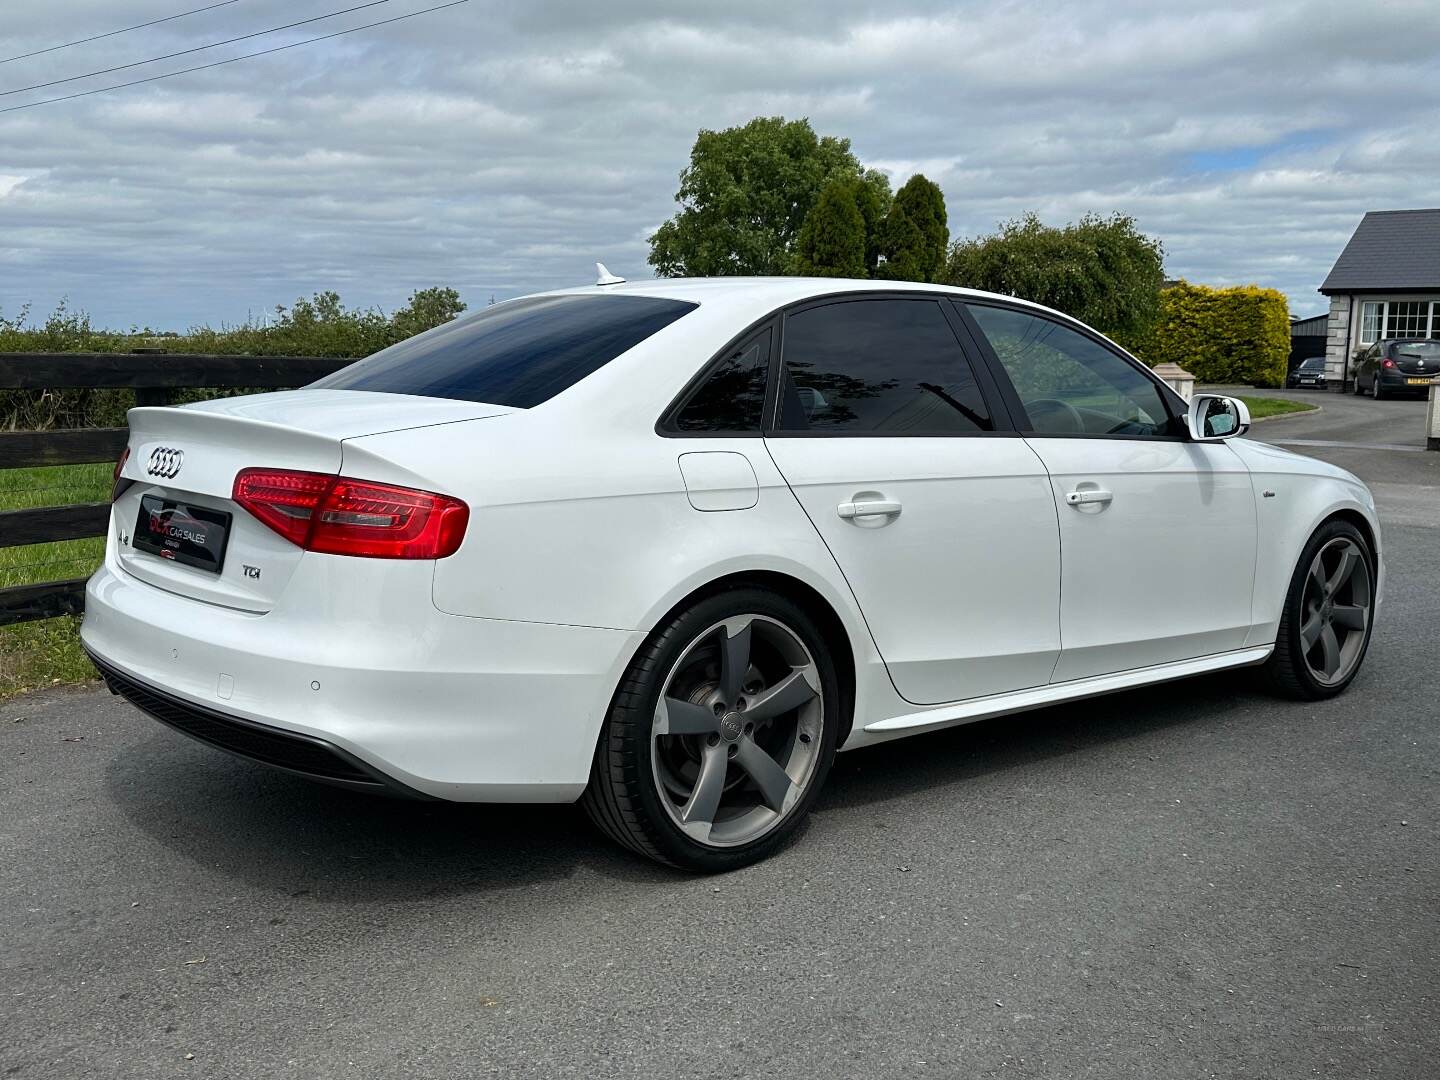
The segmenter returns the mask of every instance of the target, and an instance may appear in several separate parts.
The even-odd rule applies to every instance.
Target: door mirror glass
[[[1191,438],[1196,441],[1219,441],[1244,434],[1250,426],[1251,420],[1248,408],[1242,400],[1215,395],[1198,394],[1192,399],[1188,415],[1188,425]]]

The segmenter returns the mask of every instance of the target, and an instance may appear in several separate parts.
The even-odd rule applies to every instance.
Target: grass
[[[1313,403],[1288,399],[1237,395],[1239,400],[1243,401],[1249,409],[1252,419],[1259,419],[1267,417],[1295,413],[1313,411],[1319,407]]]
[[[94,679],[94,672],[79,646],[79,617],[66,617],[0,627],[0,700],[35,687]],[[113,466],[101,464],[27,469],[0,470],[0,511],[75,503],[105,501],[109,494]],[[98,538],[0,549],[0,587],[86,576],[97,567],[103,556],[105,539]]]

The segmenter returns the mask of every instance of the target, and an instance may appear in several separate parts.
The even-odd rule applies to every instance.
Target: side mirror
[[[1252,424],[1248,408],[1242,400],[1217,395],[1197,394],[1191,400],[1187,418],[1190,437],[1194,441],[1219,441],[1243,435]]]

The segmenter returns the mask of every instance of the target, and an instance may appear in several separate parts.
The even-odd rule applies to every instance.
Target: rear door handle
[[[896,516],[901,513],[902,507],[898,501],[882,500],[864,500],[866,501],[845,502],[838,505],[837,512],[842,519],[851,519],[882,516],[887,517]]]
[[[1113,493],[1104,489],[1080,489],[1069,492],[1066,496],[1067,503],[1073,506],[1085,504],[1105,504],[1111,502],[1113,498]]]

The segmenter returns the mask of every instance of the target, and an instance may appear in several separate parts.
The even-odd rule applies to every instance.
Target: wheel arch
[[[855,645],[852,635],[832,603],[815,587],[795,576],[777,570],[745,569],[728,572],[693,588],[650,622],[647,631],[651,633],[688,607],[701,600],[730,590],[747,587],[759,587],[783,596],[800,606],[815,622],[835,663],[841,686],[841,725],[837,745],[843,746],[852,729],[855,709],[857,668]]]
[[[1333,520],[1341,520],[1353,525],[1365,539],[1370,549],[1372,556],[1378,561],[1380,553],[1379,536],[1369,520],[1359,511],[1349,508],[1342,508],[1333,512],[1320,521],[1311,532],[1311,536],[1327,523]]]

